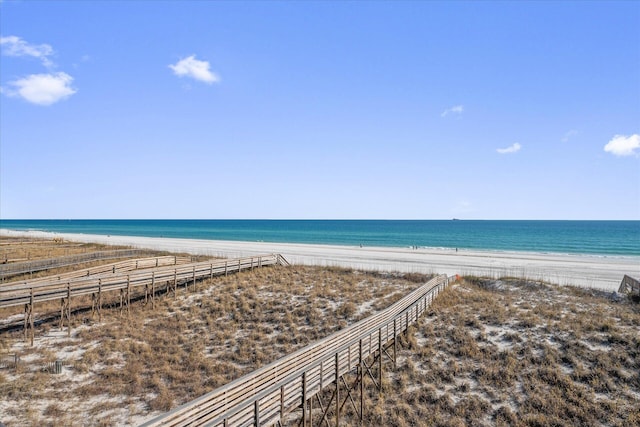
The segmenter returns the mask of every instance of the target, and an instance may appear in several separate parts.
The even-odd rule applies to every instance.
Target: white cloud
[[[604,147],[604,152],[609,152],[617,156],[623,156],[640,155],[640,134],[634,134],[629,136],[621,135],[615,135]]]
[[[457,105],[443,111],[441,114],[441,117],[445,117],[449,114],[461,114],[464,110],[464,106],[462,105]]]
[[[192,55],[179,61],[175,64],[168,66],[173,70],[174,74],[180,77],[186,76],[210,84],[214,83],[219,81],[219,77],[210,71],[210,66],[209,62],[195,59],[195,55]]]
[[[53,48],[49,44],[34,45],[30,44],[19,37],[15,36],[9,36],[5,37],[0,37],[0,44],[2,47],[2,54],[8,56],[14,56],[18,57],[23,56],[30,56],[39,59],[45,67],[53,67],[53,62],[48,57],[54,54]]]
[[[44,106],[50,105],[67,98],[77,92],[76,89],[72,88],[71,85],[73,78],[64,72],[60,72],[55,74],[33,74],[26,77],[9,83],[9,84],[17,89],[13,90],[5,90],[9,96],[19,96],[31,103]]]
[[[579,132],[576,130],[572,129],[565,133],[561,140],[563,142],[567,142],[574,136],[578,135]]]
[[[500,154],[506,154],[518,152],[522,147],[519,143],[514,143],[514,144],[508,147],[504,148],[498,148],[496,151]]]

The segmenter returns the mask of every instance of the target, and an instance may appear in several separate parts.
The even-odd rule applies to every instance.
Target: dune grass
[[[427,280],[427,276],[413,275],[406,279],[399,275],[361,272],[348,269],[304,267],[266,267],[205,281],[198,292],[181,290],[176,300],[171,293],[158,299],[155,310],[139,301],[132,306],[130,316],[120,316],[118,309],[103,311],[103,322],[99,323],[87,313],[75,316],[76,327],[70,339],[54,323],[42,325],[34,349],[22,345],[18,331],[0,338],[0,347],[19,354],[22,361],[17,371],[0,369],[0,413],[7,413],[6,425],[31,425],[45,424],[84,425],[134,424],[190,400],[388,306]],[[64,360],[63,375],[52,375],[44,369],[56,360]],[[64,399],[56,398],[64,390]]]
[[[483,425],[545,426],[554,425],[599,425],[622,426],[640,425],[640,305],[625,298],[612,298],[611,294],[576,288],[556,286],[523,280],[496,281],[471,278],[441,294],[413,330],[406,348],[400,355],[400,369],[390,372],[383,399],[371,393],[368,404],[374,409],[366,413],[366,425],[429,425],[450,426]]]
[[[204,281],[197,291],[184,290],[158,297],[155,310],[141,301],[134,302],[128,317],[115,308],[103,311],[103,322],[82,311],[74,314],[71,339],[52,320],[37,327],[35,348],[23,344],[20,331],[0,333],[0,354],[17,354],[21,360],[16,368],[0,359],[0,420],[7,425],[134,425],[209,391],[388,306],[428,280],[429,276],[363,272],[350,269],[294,266],[262,268]],[[640,305],[634,300],[596,291],[517,279],[494,280],[470,277],[442,292],[418,323],[400,341],[402,345],[396,370],[386,362],[381,396],[372,386],[366,389],[365,425],[426,426],[497,425],[501,426],[594,425],[621,426],[640,425]],[[345,425],[358,425],[357,417],[347,404],[342,418]],[[64,363],[62,375],[52,375],[49,366],[58,359]]]

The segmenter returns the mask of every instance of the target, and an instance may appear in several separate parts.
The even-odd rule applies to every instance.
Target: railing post
[[[336,389],[335,387],[336,401],[336,427],[338,427],[340,423],[340,410],[339,387],[339,353],[336,352],[335,357],[335,381]]]
[[[155,272],[152,272],[151,294],[152,309],[155,309]]]
[[[259,406],[259,402],[257,399],[254,403],[254,417],[255,425],[256,427],[260,426],[260,419]]]
[[[382,334],[381,329],[380,327],[378,337],[379,335],[379,344],[378,342],[379,348],[378,350],[379,354],[378,362],[379,368],[378,376],[379,386],[379,392],[381,395],[382,391],[382,359],[383,355],[382,340]]]
[[[359,383],[360,389],[360,421],[362,425],[363,419],[364,397],[364,369],[363,365],[364,363],[363,356],[362,343],[362,339],[359,339],[359,371],[360,379]]]
[[[306,371],[304,371],[302,377],[302,415],[303,413],[302,419],[302,423],[303,427],[306,427],[307,422],[305,421],[307,420],[306,413],[306,405],[307,401],[306,394]]]
[[[70,311],[70,302],[71,286],[69,282],[67,284],[67,310],[68,332],[68,336],[69,338],[71,334],[71,330]]]
[[[282,423],[282,421],[284,417],[284,385],[281,385],[280,390],[280,420]]]
[[[98,282],[98,294],[97,309],[100,323],[102,320],[101,312],[102,300],[102,279],[99,279]]]
[[[397,318],[394,318],[394,326],[393,330],[394,336],[393,341],[394,361],[394,368],[397,368]]]

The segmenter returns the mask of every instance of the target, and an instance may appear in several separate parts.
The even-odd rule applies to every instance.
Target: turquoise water
[[[619,255],[640,256],[640,221],[535,221],[411,220],[0,220],[0,228],[19,230],[38,230],[65,233],[74,233],[225,240],[373,246],[402,247],[417,246],[421,247],[564,253],[602,255]]]

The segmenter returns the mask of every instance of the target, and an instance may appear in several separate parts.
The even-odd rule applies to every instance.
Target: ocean
[[[16,230],[32,230],[71,233],[244,241],[254,241],[362,246],[451,248],[502,251],[519,251],[549,253],[632,256],[640,256],[640,221],[527,221],[483,220],[10,220],[0,219],[0,228]]]

